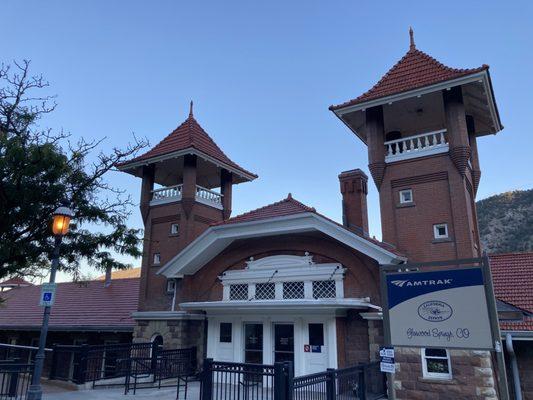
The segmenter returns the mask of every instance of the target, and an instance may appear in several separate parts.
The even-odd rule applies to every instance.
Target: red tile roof
[[[0,287],[8,287],[25,286],[29,286],[33,285],[32,283],[27,281],[20,277],[14,277],[9,279],[8,279],[0,283]]]
[[[191,107],[191,111],[188,118],[172,132],[146,153],[118,165],[120,167],[124,167],[130,164],[162,156],[186,149],[194,149],[222,163],[227,165],[244,174],[257,178],[257,175],[244,169],[230,159],[226,155],[194,118]]]
[[[120,279],[135,278],[139,278],[141,274],[141,268],[139,267],[137,268],[131,268],[129,269],[112,271],[112,274],[111,279]],[[97,276],[96,280],[105,280],[105,275],[102,275],[98,277]]]
[[[113,280],[110,286],[104,288],[103,281],[90,281],[83,283],[66,282],[57,284],[56,298],[51,312],[50,329],[88,329],[111,330],[132,329],[135,324],[130,314],[137,310],[139,287],[139,278]],[[3,301],[0,305],[0,328],[4,329],[37,328],[41,325],[43,309],[39,304],[41,286],[30,286],[13,289],[0,294]]]
[[[248,222],[267,219],[287,216],[310,212],[315,214],[335,224],[344,229],[348,229],[344,225],[340,224],[320,213],[313,207],[308,206],[293,198],[290,192],[285,199],[231,218],[220,222],[213,223],[212,226],[226,225],[231,224]],[[398,251],[392,246],[369,237],[357,233],[350,230],[350,232],[354,233],[368,241],[373,243],[397,255],[404,257],[404,255]]]
[[[213,223],[212,225],[223,225],[260,220],[286,216],[308,212],[317,212],[314,208],[306,206],[306,205],[294,199],[290,193],[289,193],[288,197],[282,200],[254,210],[236,216],[220,222]]]
[[[451,80],[479,72],[484,70],[488,70],[489,66],[485,65],[478,68],[470,69],[458,69],[449,67],[441,63],[434,58],[419,50],[413,44],[408,52],[369,90],[358,97],[338,105],[334,105],[330,106],[330,110],[335,110],[354,105],[400,93]]]
[[[494,254],[489,256],[493,280],[494,290],[495,296],[499,299],[518,308],[533,314],[533,252],[527,253]],[[523,322],[503,321],[500,323],[501,329],[512,330],[526,330],[533,331],[533,316],[525,318]]]

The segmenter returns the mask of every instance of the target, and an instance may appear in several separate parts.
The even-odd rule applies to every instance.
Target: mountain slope
[[[477,210],[480,236],[483,249],[489,253],[520,252],[529,251],[533,251],[533,190],[527,190],[525,191],[515,191],[507,192],[484,199],[477,202]]]

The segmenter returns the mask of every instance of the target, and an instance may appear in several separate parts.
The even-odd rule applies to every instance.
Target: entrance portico
[[[279,255],[267,257],[257,260],[250,259],[245,270],[229,270],[219,277],[223,287],[223,301],[214,301],[181,303],[180,308],[187,310],[200,310],[206,312],[208,324],[207,337],[207,356],[217,361],[226,361],[262,364],[272,364],[276,362],[290,361],[294,363],[295,375],[303,375],[338,367],[337,350],[337,317],[344,317],[349,309],[367,310],[380,308],[371,304],[368,298],[344,298],[343,281],[345,269],[338,263],[315,264],[310,255],[302,256]]]

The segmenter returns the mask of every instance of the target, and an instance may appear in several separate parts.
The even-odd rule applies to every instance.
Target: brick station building
[[[145,227],[141,278],[118,279],[109,286],[94,281],[84,288],[62,283],[56,301],[61,304],[61,292],[65,293],[64,308],[53,307],[52,321],[63,343],[101,339],[120,341],[146,341],[157,341],[167,348],[197,346],[199,356],[225,361],[264,363],[293,360],[297,376],[378,359],[378,349],[383,343],[379,281],[379,265],[479,257],[481,253],[474,200],[481,176],[476,140],[502,130],[487,65],[470,70],[447,67],[416,48],[412,34],[409,50],[367,93],[329,109],[368,147],[368,165],[373,183],[379,192],[383,242],[368,236],[367,196],[369,180],[363,171],[356,169],[339,173],[343,218],[341,225],[292,197],[231,218],[233,185],[254,181],[258,177],[230,159],[199,124],[191,109],[187,119],[150,151],[117,167],[142,179],[140,208]],[[489,399],[498,397],[493,360],[488,352],[442,349],[397,349],[397,372],[393,380],[397,399]],[[511,254],[491,257],[500,323],[506,346],[511,392],[518,381],[525,398],[533,398],[532,366],[533,310],[533,256]],[[6,300],[0,309],[0,337],[21,344],[35,344],[42,310],[37,306],[38,287],[20,285],[1,295]],[[87,314],[73,313],[70,306],[74,300]],[[123,310],[119,327],[113,313]]]
[[[368,236],[367,198],[368,178],[359,168],[340,173],[339,178],[344,222],[340,225],[289,195],[283,200],[232,218],[232,187],[258,178],[225,155],[195,119],[192,107],[188,118],[149,152],[119,166],[120,170],[142,179],[141,211],[145,226],[145,237],[138,311],[132,315],[136,321],[134,341],[160,340],[168,347],[197,345],[201,355],[224,361],[264,363],[292,360],[297,376],[377,359],[378,348],[383,342],[379,286],[379,265],[481,257],[475,202],[475,198],[481,176],[477,140],[502,129],[487,64],[473,69],[452,69],[416,48],[412,31],[409,50],[369,91],[350,101],[329,108],[368,148],[368,166],[380,198],[383,243]],[[489,352],[439,349],[398,349],[394,387],[397,399],[497,398],[495,366]]]

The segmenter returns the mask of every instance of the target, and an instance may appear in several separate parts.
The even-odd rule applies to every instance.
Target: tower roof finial
[[[189,117],[193,117],[193,102],[191,99],[190,104],[190,108]]]
[[[414,38],[414,32],[412,27],[409,28],[410,42],[410,48],[411,50],[416,48]]]

